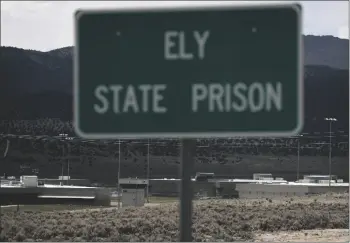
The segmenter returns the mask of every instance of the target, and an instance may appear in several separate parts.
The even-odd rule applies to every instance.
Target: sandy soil
[[[285,232],[263,233],[257,233],[255,241],[258,242],[350,242],[349,231],[348,229],[327,229],[325,230],[311,230],[295,231]]]

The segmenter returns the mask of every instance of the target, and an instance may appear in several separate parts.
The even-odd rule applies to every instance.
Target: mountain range
[[[0,98],[0,119],[32,119],[40,117],[53,117],[68,120],[72,118],[72,87],[73,47],[66,47],[46,52],[9,47],[0,47],[1,59],[0,77],[1,81]],[[331,36],[304,36],[304,61],[305,71],[304,75],[305,91],[305,125],[304,130],[315,129],[326,129],[323,119],[325,117],[335,117],[340,121],[336,124],[340,129],[348,131],[349,123],[349,40],[341,39]]]

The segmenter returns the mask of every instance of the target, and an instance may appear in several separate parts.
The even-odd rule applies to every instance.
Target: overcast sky
[[[110,1],[106,2],[102,1],[75,1],[57,1],[53,2],[49,1],[1,1],[1,46],[13,46],[28,49],[32,49],[46,51],[67,46],[73,46],[73,13],[78,8],[121,8],[125,6],[163,6],[194,5],[203,4],[203,2],[177,1],[176,2],[168,1],[149,2],[145,1]],[[302,3],[304,10],[304,16],[303,30],[304,34],[321,35],[332,35],[341,38],[349,38],[348,24],[349,4],[347,1],[310,1]],[[235,1],[233,4],[247,4],[247,3]],[[217,1],[205,4],[221,4]],[[250,1],[249,4],[254,3]]]

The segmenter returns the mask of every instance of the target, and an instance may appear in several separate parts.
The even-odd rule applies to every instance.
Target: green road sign
[[[145,10],[125,9],[109,11],[96,10],[78,11],[75,16],[76,36],[74,72],[74,118],[76,133],[85,138],[148,137],[179,137],[276,136],[292,136],[301,130],[303,121],[303,88],[301,44],[301,7],[295,3],[286,5],[231,7],[196,7],[176,9],[161,9]]]

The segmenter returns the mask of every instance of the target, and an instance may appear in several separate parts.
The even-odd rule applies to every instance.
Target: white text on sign
[[[283,99],[282,84],[279,82],[274,83],[270,82],[263,83],[259,82],[248,84],[242,82],[228,83],[213,83],[193,83],[188,86],[191,89],[189,103],[184,109],[190,107],[192,112],[244,112],[246,111],[254,113],[259,112],[282,111],[283,107]],[[111,111],[116,114],[129,113],[152,113],[163,114],[169,112],[169,108],[161,104],[166,98],[164,93],[167,88],[167,84],[141,84],[139,85],[98,85],[94,91],[94,95],[98,102],[93,105],[94,111],[99,114],[104,114]],[[210,35],[210,30],[189,32],[179,31],[166,31],[164,34],[164,56],[165,60],[190,60],[194,59],[201,60],[205,58],[205,50],[206,44]],[[197,45],[196,50],[186,50],[186,41],[189,37],[194,39]]]
[[[252,113],[261,112],[280,111],[283,109],[282,94],[282,85],[280,82],[274,83],[262,83],[256,82],[249,85],[242,82],[232,84],[228,84],[212,83],[208,84],[200,83],[190,85],[191,91],[191,98],[188,105],[193,113],[200,112],[243,112],[247,111]],[[160,104],[165,98],[164,93],[167,87],[167,84],[143,84],[141,85],[128,85],[124,86],[120,85],[100,85],[95,90],[95,97],[99,102],[94,104],[94,109],[96,113],[103,114],[107,112],[111,109],[115,114],[128,113],[164,113],[168,112],[168,108]]]
[[[205,46],[210,34],[208,30],[202,32],[198,31],[194,31],[190,34],[186,34],[182,31],[166,31],[164,35],[164,58],[167,60],[191,60],[195,58],[195,52],[198,59],[202,60],[205,56]],[[192,50],[190,53],[186,48],[186,42],[187,38],[193,38],[196,42],[197,46],[197,50]]]
[[[168,110],[166,108],[161,106],[160,103],[164,98],[160,91],[165,91],[166,85],[164,84],[153,85],[147,84],[139,85],[135,87],[131,85],[125,87],[121,85],[112,85],[108,86],[102,85],[98,86],[95,90],[95,97],[99,100],[102,105],[95,104],[94,107],[95,112],[102,114],[106,113],[111,106],[115,114],[132,112],[137,113],[143,112],[144,113],[150,112],[157,113],[164,113]],[[112,96],[112,102],[110,102],[106,96]],[[124,97],[122,101],[120,97],[122,93]],[[149,96],[152,102],[149,104]]]

